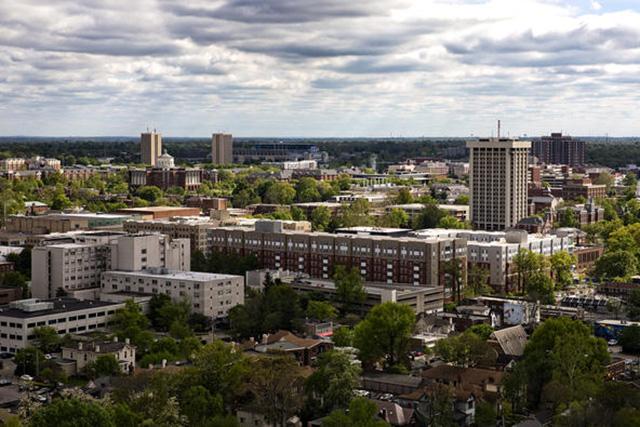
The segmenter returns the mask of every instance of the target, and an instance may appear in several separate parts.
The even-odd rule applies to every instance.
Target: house
[[[136,347],[131,345],[128,338],[123,342],[119,341],[115,336],[113,340],[107,341],[93,340],[95,341],[88,341],[78,340],[74,347],[62,347],[62,357],[63,361],[72,361],[76,364],[64,364],[72,370],[71,374],[75,374],[82,371],[87,365],[96,360],[101,356],[108,355],[114,356],[118,362],[123,373],[129,373],[133,371],[135,364]]]
[[[259,344],[254,341],[247,342],[243,345],[247,350],[265,354],[274,353],[282,353],[291,354],[298,362],[301,366],[308,366],[322,353],[333,349],[333,343],[329,341],[321,339],[315,339],[301,338],[288,331],[279,331],[273,334],[265,334]]]
[[[238,424],[242,427],[276,427],[276,425],[267,420],[267,417],[263,414],[251,407],[245,407],[237,410],[236,417]],[[286,420],[284,425],[287,427],[302,427],[302,423],[297,415]]]
[[[506,362],[522,357],[527,341],[527,334],[524,328],[520,325],[514,326],[495,331],[490,336],[488,342],[498,353],[498,360]]]
[[[378,409],[378,416],[392,426],[415,426],[414,410],[410,408],[404,408],[398,404],[390,401],[374,400],[370,400],[375,404]]]
[[[488,400],[495,400],[500,392],[502,380],[504,376],[504,372],[490,369],[474,368],[464,368],[448,365],[441,365],[423,371],[422,376],[426,383],[435,383],[449,385],[453,387],[456,392],[462,390],[471,393],[479,399]]]

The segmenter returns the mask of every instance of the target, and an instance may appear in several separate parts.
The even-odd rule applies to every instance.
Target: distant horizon
[[[233,138],[242,140],[251,139],[307,139],[311,140],[318,139],[332,140],[367,139],[377,140],[382,139],[458,139],[489,138],[495,137],[495,135],[442,136],[444,135],[426,136],[318,136],[251,136],[233,135]],[[28,138],[38,139],[140,139],[140,134],[135,135],[33,135],[0,135],[0,144],[5,139],[30,139]],[[640,139],[640,135],[619,136],[605,135],[577,135],[566,133],[561,134],[565,136],[570,136],[574,138],[603,139]],[[163,139],[211,139],[211,135],[207,136],[194,136],[170,135],[159,132]],[[551,133],[535,135],[531,134],[513,136],[501,135],[501,137],[522,139],[527,138],[539,138],[545,136],[550,136]]]

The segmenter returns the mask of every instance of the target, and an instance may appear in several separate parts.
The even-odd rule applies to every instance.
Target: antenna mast
[[[500,140],[501,130],[501,122],[502,121],[498,120],[497,127],[497,139]]]

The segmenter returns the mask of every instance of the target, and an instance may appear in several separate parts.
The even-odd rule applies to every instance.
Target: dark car
[[[0,352],[0,359],[9,359],[13,357],[14,355],[10,353],[6,352],[2,352],[1,354]]]

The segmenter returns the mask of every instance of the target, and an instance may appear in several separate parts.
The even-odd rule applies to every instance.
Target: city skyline
[[[503,119],[505,135],[544,135],[557,131],[572,135],[640,136],[640,124],[633,113],[640,82],[639,30],[640,7],[632,1],[616,0],[429,1],[379,0],[361,3],[334,1],[308,2],[229,0],[215,2],[146,0],[137,2],[61,1],[54,4],[35,0],[0,5],[0,135],[85,136],[136,135],[147,127],[175,136],[204,136],[227,131],[241,137],[394,137],[491,135],[497,117]]]

